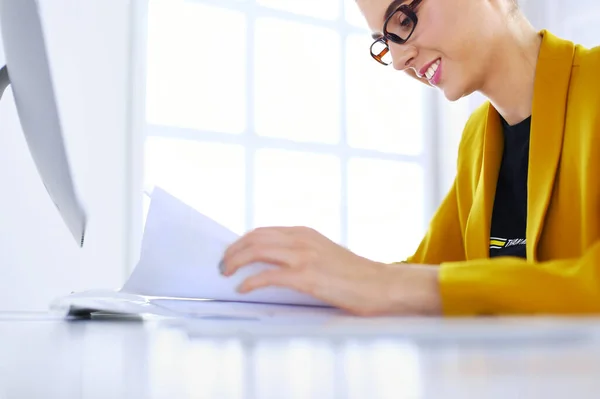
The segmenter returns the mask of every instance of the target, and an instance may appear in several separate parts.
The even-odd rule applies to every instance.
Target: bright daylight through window
[[[150,0],[148,25],[147,136],[145,154],[145,187],[160,186],[192,206],[240,234],[254,227],[269,225],[308,225],[359,254],[381,261],[397,261],[412,253],[425,231],[428,199],[426,183],[432,172],[426,161],[429,157],[424,126],[424,90],[419,83],[375,62],[369,54],[370,34],[353,0]]]

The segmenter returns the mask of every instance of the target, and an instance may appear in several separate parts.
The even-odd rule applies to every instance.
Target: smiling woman
[[[416,0],[410,1],[360,0],[356,2],[373,34],[372,58],[383,67],[388,65],[440,90],[450,102],[477,92],[488,99],[468,120],[460,143],[455,181],[430,223],[429,230],[412,256],[399,263],[385,264],[360,257],[330,241],[315,230],[301,227],[267,227],[249,232],[225,252],[222,269],[226,276],[253,262],[264,261],[278,267],[247,279],[238,290],[245,292],[272,285],[294,288],[354,313],[364,315],[396,314],[473,315],[483,314],[600,313],[600,181],[597,177],[600,172],[600,46],[590,49],[555,36],[547,30],[536,31],[512,0]],[[404,123],[390,115],[389,124]]]

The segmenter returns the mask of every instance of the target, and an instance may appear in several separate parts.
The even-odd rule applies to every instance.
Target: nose
[[[393,67],[397,70],[402,71],[412,67],[415,70],[414,61],[418,54],[416,47],[409,45],[392,43],[388,43],[388,44],[392,58]]]

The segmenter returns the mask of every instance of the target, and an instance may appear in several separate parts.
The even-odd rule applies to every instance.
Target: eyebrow
[[[389,5],[384,14],[383,21],[384,21],[402,4],[408,1],[406,0],[393,0]],[[376,32],[371,35],[373,39],[377,40],[383,36],[381,33]]]
[[[384,16],[383,20],[385,21],[400,5],[408,1],[406,0],[395,0],[391,2],[386,11],[384,14]]]

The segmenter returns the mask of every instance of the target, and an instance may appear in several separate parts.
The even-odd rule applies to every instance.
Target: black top
[[[497,185],[493,210],[490,239],[490,257],[505,256],[515,256],[525,258],[526,254],[527,187],[529,152],[531,117],[515,125],[511,126],[502,118],[504,138],[504,150]]]

